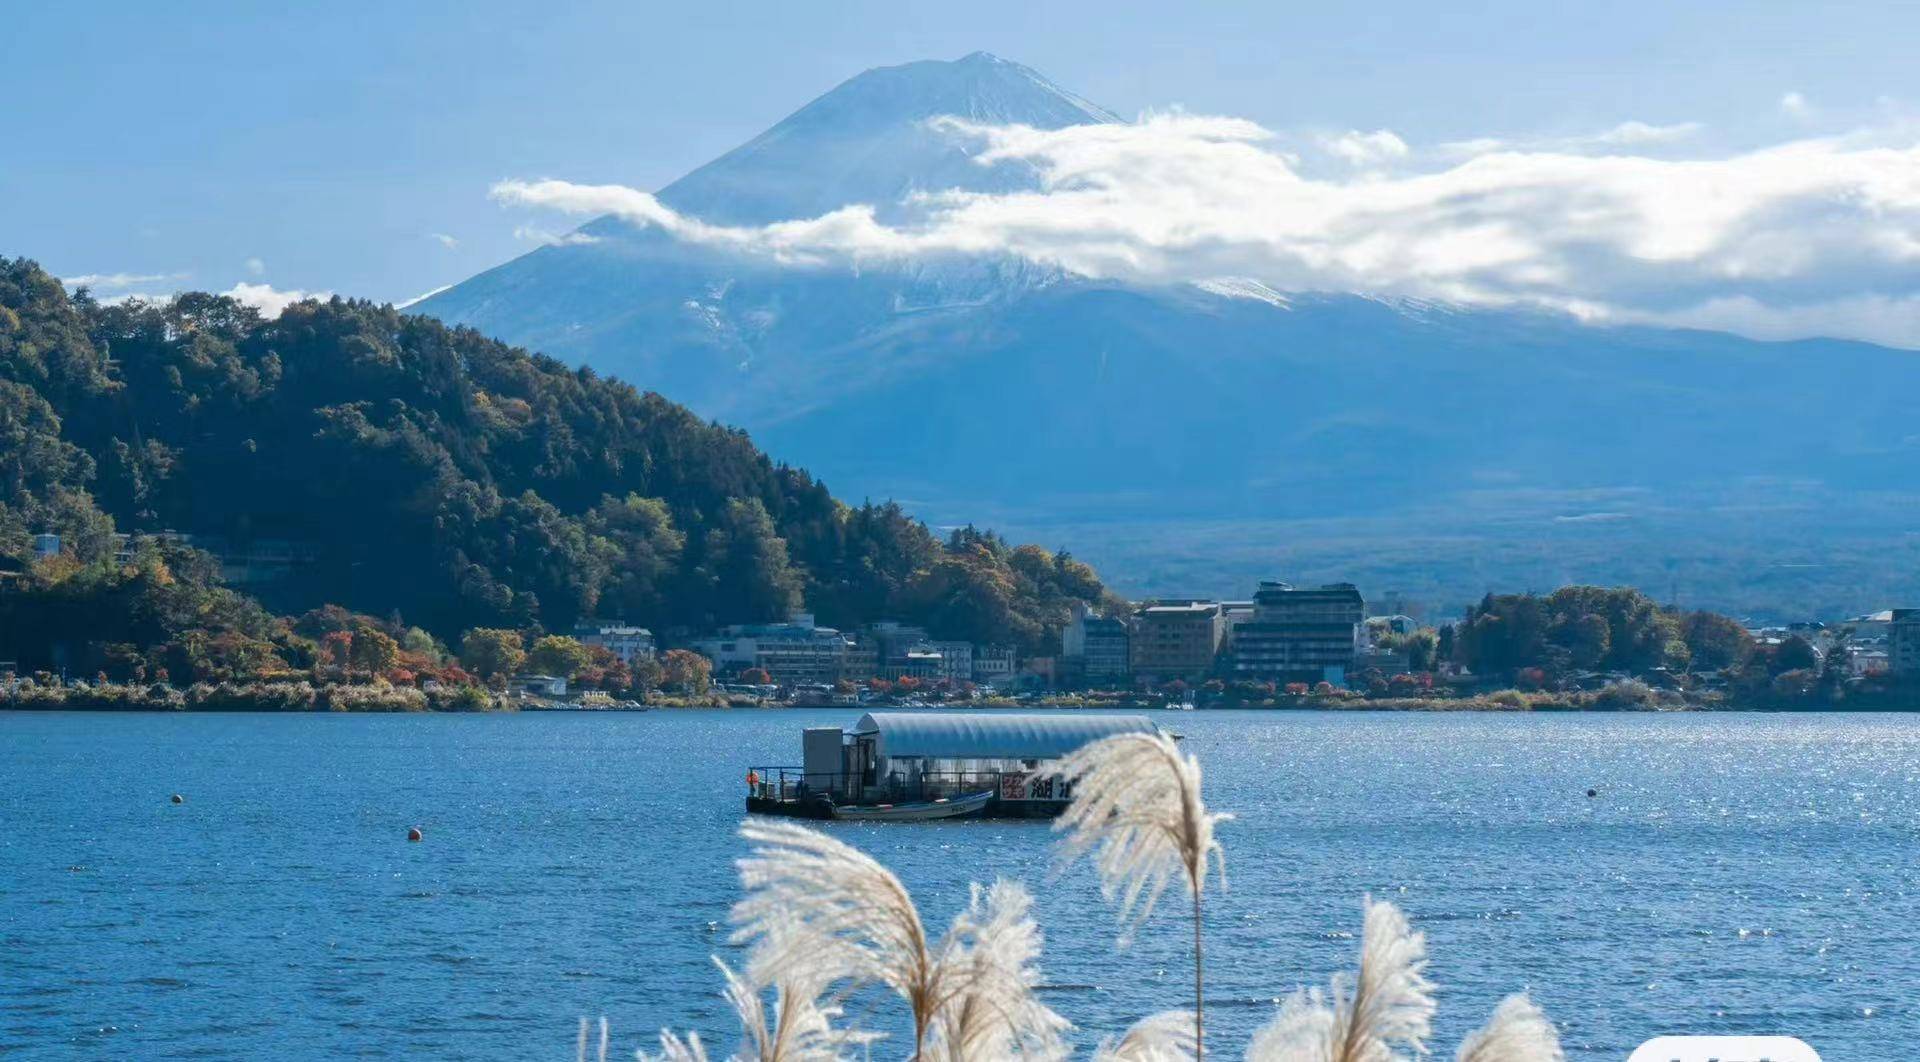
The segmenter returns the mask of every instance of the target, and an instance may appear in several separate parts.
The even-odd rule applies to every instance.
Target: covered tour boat
[[[802,731],[802,766],[751,767],[748,772],[748,812],[806,818],[881,821],[918,821],[973,817],[1051,817],[1065,808],[1071,796],[1066,785],[1050,774],[1054,762],[1087,744],[1118,733],[1158,731],[1145,716],[1073,713],[1049,715],[990,712],[869,712],[850,728],[820,727]]]

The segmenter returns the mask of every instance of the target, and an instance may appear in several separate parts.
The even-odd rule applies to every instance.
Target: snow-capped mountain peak
[[[949,116],[980,124],[1019,124],[1048,129],[1119,120],[1110,112],[1058,86],[1026,66],[982,51],[951,61],[922,61],[864,71],[803,107],[757,137],[683,177],[659,192],[661,201],[681,212],[719,223],[754,224],[816,216],[853,203],[870,204],[886,216],[913,192],[952,190],[1002,191],[1033,186],[1032,171],[1020,165],[978,166],[971,145],[931,125],[931,119]]]

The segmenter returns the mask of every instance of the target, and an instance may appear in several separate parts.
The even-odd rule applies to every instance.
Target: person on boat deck
[[[747,785],[750,791],[756,790],[759,783],[759,778],[756,771],[750,768],[746,776]]]

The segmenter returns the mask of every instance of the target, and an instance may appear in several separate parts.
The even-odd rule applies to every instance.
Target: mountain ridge
[[[596,242],[544,248],[458,285],[417,308],[673,394],[703,414],[742,426],[780,457],[819,471],[851,496],[899,498],[936,523],[986,512],[1029,535],[1065,534],[1131,592],[1228,592],[1262,575],[1293,574],[1291,554],[1253,529],[1328,520],[1368,520],[1343,571],[1333,543],[1311,571],[1407,582],[1408,567],[1371,568],[1369,559],[1442,525],[1479,543],[1463,573],[1431,591],[1456,604],[1534,564],[1542,541],[1565,546],[1563,583],[1647,577],[1642,562],[1687,567],[1694,539],[1741,539],[1746,556],[1793,549],[1793,539],[1749,532],[1753,510],[1831,514],[1831,526],[1852,528],[1851,560],[1793,595],[1920,594],[1920,574],[1869,573],[1874,540],[1904,541],[1908,530],[1880,499],[1920,495],[1920,445],[1898,396],[1920,392],[1920,356],[1869,344],[1819,339],[1773,344],[1710,331],[1591,325],[1539,310],[1478,309],[1382,296],[1277,291],[1241,277],[1154,288],[1085,278],[1019,260],[951,258],[891,264],[786,266],[689,245],[609,217],[585,226]],[[974,164],[962,143],[932,137],[922,112],[953,85],[988,78],[998,121],[1112,120],[1112,116],[1014,63],[972,57],[870,70],[808,104],[769,131],[662,190],[663,202],[714,221],[814,216],[856,201],[896,210],[901,191],[946,183],[983,192],[1033,186],[1035,173]],[[1205,587],[1154,578],[1156,548],[1177,547],[1194,521],[1247,522],[1240,540],[1224,533]],[[1542,510],[1539,499],[1624,493],[1627,517],[1576,526],[1580,513]],[[1728,607],[1793,607],[1792,599],[1743,597],[1723,573],[1712,578]],[[848,143],[855,161],[884,156],[874,176],[840,155]],[[876,118],[866,110],[875,84],[889,97]],[[923,92],[898,92],[899,78],[931,82]],[[1795,535],[1820,526],[1794,515]]]

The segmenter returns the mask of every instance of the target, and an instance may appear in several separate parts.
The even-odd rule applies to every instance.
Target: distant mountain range
[[[616,375],[747,430],[772,454],[815,471],[843,497],[897,498],[935,522],[968,515],[1075,547],[1119,588],[1137,593],[1234,593],[1259,577],[1344,578],[1447,612],[1489,588],[1544,587],[1570,581],[1637,582],[1660,596],[1772,618],[1920,600],[1920,354],[1838,340],[1765,343],[1713,332],[1588,326],[1557,316],[1345,295],[1276,292],[1250,280],[1155,288],[1096,282],[1012,258],[947,259],[904,266],[789,266],[686,243],[610,217],[427,299],[417,310]],[[663,204],[708,221],[757,225],[867,202],[886,214],[914,192],[1034,188],[1037,175],[1018,164],[980,165],[928,120],[944,115],[1045,128],[1119,120],[1020,64],[978,55],[867,71],[658,193]]]

